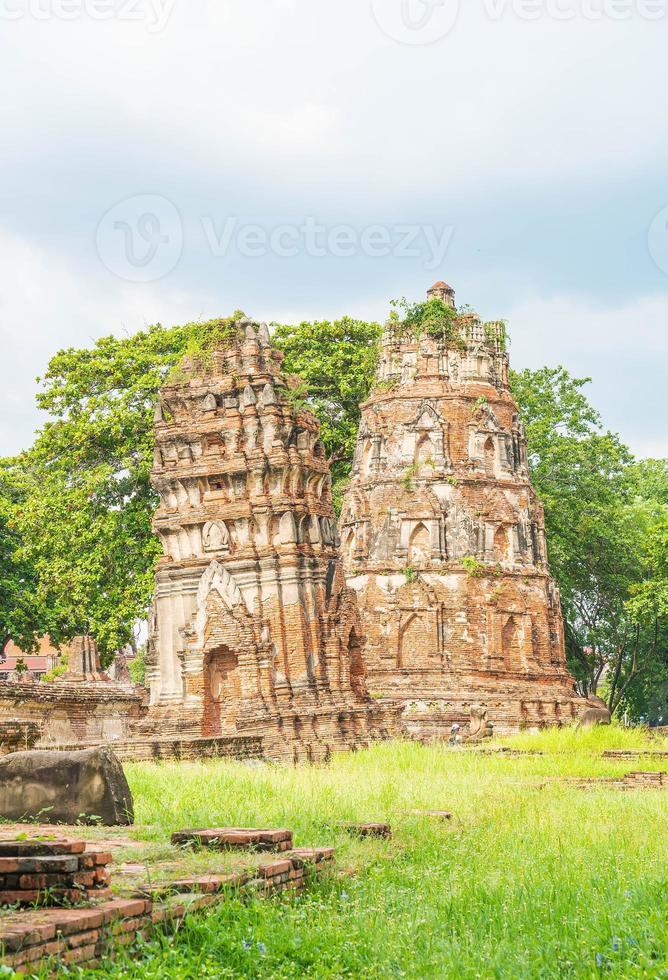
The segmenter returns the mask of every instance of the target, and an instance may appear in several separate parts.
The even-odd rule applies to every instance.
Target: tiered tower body
[[[366,638],[365,656],[370,692],[402,701],[409,730],[416,735],[440,735],[454,722],[467,721],[472,707],[486,707],[496,731],[505,732],[571,720],[579,703],[566,667],[559,593],[548,571],[543,512],[529,481],[525,434],[508,383],[508,360],[503,323],[483,324],[475,314],[457,318],[456,331],[435,336],[408,332],[403,324],[391,321],[384,332],[377,385],[363,408],[353,470],[340,523],[343,556],[348,582],[358,593]],[[438,283],[427,293],[454,309],[454,291],[444,283]]]
[[[282,354],[270,348],[268,327],[244,319],[231,327],[231,338],[211,354],[207,365],[184,364],[179,379],[163,387],[155,424],[156,443],[152,482],[161,499],[153,525],[163,544],[164,556],[158,564],[147,661],[152,707],[148,718],[156,733],[207,736],[263,735],[268,757],[321,758],[338,748],[353,747],[385,734],[383,711],[368,698],[361,654],[362,637],[355,593],[346,586],[337,550],[338,538],[331,498],[331,479],[317,420],[309,411],[295,407],[281,370]]]

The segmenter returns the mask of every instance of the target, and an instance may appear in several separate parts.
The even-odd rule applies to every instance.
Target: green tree
[[[639,526],[643,529],[643,545],[641,553],[642,575],[639,581],[632,584],[627,609],[638,631],[643,631],[647,638],[642,672],[638,683],[624,688],[624,677],[620,681],[619,707],[630,710],[634,717],[640,716],[652,723],[668,723],[668,460],[642,460],[630,468],[628,476]]]
[[[0,460],[0,654],[4,651],[11,638],[23,649],[30,650],[34,645],[37,637],[43,630],[45,619],[44,610],[35,602],[36,574],[30,563],[21,557],[21,538],[17,525],[17,516],[21,498],[10,460]]]
[[[544,506],[551,567],[561,589],[569,662],[582,694],[595,693],[603,680],[602,689],[612,710],[624,708],[630,692],[655,668],[660,654],[660,609],[640,602],[647,592],[658,505],[651,496],[661,484],[659,464],[647,467],[643,478],[631,455],[615,434],[601,430],[600,417],[582,391],[589,379],[574,378],[562,367],[512,373],[512,387],[526,427],[533,484]]]
[[[160,548],[149,527],[156,500],[149,481],[153,446],[152,421],[156,392],[202,325],[165,329],[158,325],[126,338],[103,337],[91,349],[61,351],[51,359],[37,402],[50,416],[31,449],[13,463],[23,490],[18,520],[22,538],[21,558],[34,570],[37,584],[35,601],[48,611],[48,630],[56,643],[86,632],[96,636],[105,662],[132,637],[135,620],[144,616],[152,589],[152,572]]]
[[[284,370],[300,377],[303,386],[301,390],[303,399],[315,412],[321,423],[321,435],[331,463],[335,497],[339,496],[343,484],[349,475],[360,419],[360,404],[366,400],[373,384],[379,353],[379,344],[382,328],[378,323],[370,323],[347,317],[334,321],[303,322],[298,325],[276,325],[271,340],[284,354]]]

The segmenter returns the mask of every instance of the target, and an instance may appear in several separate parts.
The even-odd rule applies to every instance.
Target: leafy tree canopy
[[[271,341],[285,354],[284,369],[302,379],[304,398],[320,418],[322,439],[330,457],[335,492],[348,477],[360,419],[360,404],[367,399],[373,383],[379,352],[379,343],[382,330],[381,325],[345,317],[336,321],[303,322],[296,326],[276,325]]]
[[[658,542],[666,511],[667,467],[665,461],[636,462],[615,434],[602,431],[598,413],[592,408],[583,390],[589,379],[571,377],[563,367],[512,373],[512,387],[526,425],[533,484],[544,505],[551,567],[561,589],[570,665],[584,694],[595,692],[603,680],[603,691],[612,709],[625,707],[629,692],[647,675],[656,673],[667,653],[661,623],[668,610],[664,601],[665,567],[662,576]]]
[[[4,651],[8,641],[12,639],[25,649],[30,649],[39,635],[44,632],[46,620],[44,612],[35,601],[36,579],[34,568],[20,556],[21,538],[16,521],[22,497],[16,476],[9,460],[0,460],[0,654]]]

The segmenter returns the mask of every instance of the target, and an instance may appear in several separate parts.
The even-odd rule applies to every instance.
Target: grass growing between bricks
[[[199,763],[127,766],[138,814],[134,836],[159,843],[181,827],[227,826],[290,827],[299,846],[334,844],[338,853],[335,873],[298,898],[228,902],[184,921],[176,932],[119,952],[102,972],[70,970],[70,975],[126,978],[289,977],[437,978],[450,977],[668,977],[668,793],[659,791],[616,792],[605,786],[582,793],[567,778],[621,777],[630,769],[628,761],[601,758],[604,748],[657,748],[642,733],[613,728],[579,732],[566,730],[504,740],[496,744],[543,751],[543,755],[500,757],[412,743],[386,743],[360,753],[335,757],[328,766],[295,769],[212,761]],[[392,824],[393,839],[359,838],[346,832],[345,823],[380,820]],[[416,810],[451,810],[454,818],[446,822],[415,814]],[[667,771],[668,760],[643,757],[639,769]]]

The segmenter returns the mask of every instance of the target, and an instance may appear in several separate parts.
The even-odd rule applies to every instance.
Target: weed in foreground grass
[[[605,747],[629,747],[629,735],[614,728],[592,732],[548,732],[512,743],[548,752],[543,756],[496,758],[407,743],[385,743],[365,752],[336,757],[329,766],[292,769],[270,766],[255,769],[224,761],[176,766],[140,764],[128,768],[139,819],[164,836],[181,826],[250,824],[292,827],[298,844],[336,844],[338,869],[356,869],[356,875],[331,877],[297,899],[225,903],[205,915],[188,918],[175,934],[115,956],[101,974],[117,978],[310,977],[437,978],[668,977],[668,795],[658,792],[618,792],[605,788],[585,791],[546,776],[591,776],[617,774],[630,766],[599,757]],[[395,835],[391,842],[355,840],[340,829],[341,821],[388,819]],[[448,825],[414,814],[415,809],[450,809],[455,817]],[[634,748],[644,746],[643,736],[633,732]]]

